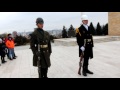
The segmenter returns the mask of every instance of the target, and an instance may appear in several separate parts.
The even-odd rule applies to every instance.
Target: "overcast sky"
[[[34,28],[36,28],[36,26],[35,22],[37,17],[41,17],[43,18],[45,23],[44,28],[45,30],[62,29],[64,24],[67,27],[65,28],[69,28],[71,24],[76,28],[79,27],[79,26],[81,22],[81,12],[0,12],[0,33],[9,32],[9,33],[13,31],[21,32],[24,31],[33,31]],[[108,23],[108,12],[84,12],[84,14],[88,15],[89,19],[89,22],[93,22],[94,26],[96,26],[96,25],[99,21],[101,25]]]

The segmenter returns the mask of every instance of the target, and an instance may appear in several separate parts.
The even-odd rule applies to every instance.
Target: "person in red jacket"
[[[12,38],[12,34],[8,34],[8,36],[5,41],[5,44],[10,36],[11,38],[14,43],[14,39]],[[16,59],[17,56],[16,55],[14,50],[14,58]],[[9,58],[9,51],[8,49],[7,57]]]
[[[14,46],[15,46],[13,41],[11,37],[9,37],[6,43],[6,45],[8,49],[9,55],[9,59],[11,60],[15,59],[14,54]]]

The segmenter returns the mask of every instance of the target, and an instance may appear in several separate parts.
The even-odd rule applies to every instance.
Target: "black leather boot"
[[[93,74],[93,72],[88,69],[88,65],[86,68],[86,73],[91,74]]]
[[[48,69],[48,68],[46,68],[44,74],[44,78],[49,78],[47,77]]]
[[[4,57],[0,58],[2,59],[2,63],[6,63],[8,61],[5,61]]]
[[[85,66],[83,68],[83,76],[87,76],[87,74]]]
[[[2,60],[2,63],[6,63],[8,61]]]

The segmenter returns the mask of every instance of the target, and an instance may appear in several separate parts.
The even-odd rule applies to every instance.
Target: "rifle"
[[[83,52],[82,52],[79,64],[79,67],[78,74],[81,75],[81,68],[83,63],[83,59],[84,57]]]
[[[78,74],[81,75],[81,68],[83,64],[84,60],[84,51],[83,53],[82,51],[81,56],[79,64],[79,67]],[[84,48],[86,44],[86,39],[84,39]]]

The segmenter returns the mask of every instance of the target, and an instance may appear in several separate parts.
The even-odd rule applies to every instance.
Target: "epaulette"
[[[76,34],[79,34],[81,37],[81,34],[78,28],[76,28]]]

